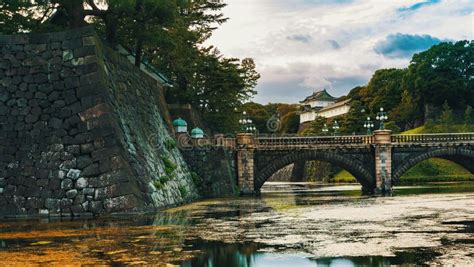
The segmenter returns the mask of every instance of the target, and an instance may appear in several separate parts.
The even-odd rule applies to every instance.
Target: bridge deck
[[[369,147],[375,143],[374,137],[366,135],[354,135],[350,136],[322,136],[300,137],[280,137],[276,136],[266,137],[259,137],[255,138],[255,147],[258,149],[289,149],[293,148],[302,149],[310,149],[345,148],[360,148]],[[414,145],[427,146],[450,145],[455,145],[474,144],[474,133],[445,133],[441,134],[400,134],[391,136],[391,146],[410,146]]]

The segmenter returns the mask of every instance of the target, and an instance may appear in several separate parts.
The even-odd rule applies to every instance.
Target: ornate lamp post
[[[371,120],[370,117],[367,117],[367,121],[365,121],[364,126],[364,128],[367,128],[367,135],[372,135],[372,128],[374,128],[374,124]]]
[[[255,126],[256,125],[251,124],[251,126],[249,126],[249,130],[247,130],[255,135],[257,134],[257,130]]]
[[[241,125],[241,131],[247,133],[254,133],[256,132],[256,128],[253,124],[251,119],[249,118],[248,117],[246,111],[243,111],[242,115],[242,119],[238,120]]]
[[[377,113],[376,120],[378,120],[380,121],[380,125],[379,129],[382,130],[386,129],[385,128],[384,123],[384,121],[388,119],[387,113],[385,112],[384,111],[383,107],[381,107],[379,112]]]
[[[322,128],[323,135],[327,135],[329,130],[326,123],[325,125],[324,123],[323,130]]]
[[[338,123],[337,120],[335,120],[333,125],[332,128],[334,131],[334,136],[336,136],[338,132],[339,128],[340,128]]]

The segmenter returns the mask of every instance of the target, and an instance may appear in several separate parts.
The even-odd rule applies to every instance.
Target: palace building
[[[302,101],[300,101],[303,107],[303,111],[299,113],[300,117],[300,124],[313,121],[318,117],[322,117],[330,119],[345,115],[349,112],[350,107],[349,103],[350,99],[345,100],[336,102],[337,99],[329,94],[324,88],[323,90],[315,92],[311,95],[307,97]]]

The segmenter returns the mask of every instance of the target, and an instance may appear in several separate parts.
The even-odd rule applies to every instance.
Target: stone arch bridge
[[[276,171],[294,162],[304,160],[316,160],[325,161],[343,168],[352,174],[362,186],[363,192],[368,194],[390,192],[393,185],[398,183],[402,175],[413,166],[430,158],[443,158],[459,164],[474,174],[474,133],[450,134],[452,133],[435,134],[392,135],[389,130],[378,130],[372,135],[295,137],[256,136],[245,133],[237,134],[237,138],[225,138],[219,135],[212,139],[191,140],[191,145],[187,148],[196,149],[220,147],[231,151],[235,162],[237,183],[241,193],[246,194],[252,194],[259,193],[262,186]],[[212,153],[213,149],[207,149],[208,153]]]

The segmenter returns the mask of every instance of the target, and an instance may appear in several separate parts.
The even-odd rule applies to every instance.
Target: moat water
[[[266,183],[261,197],[229,198],[205,200],[151,215],[130,216],[90,219],[20,219],[0,221],[0,265],[85,265],[89,264],[124,265],[194,266],[224,267],[245,266],[329,266],[392,265],[407,264],[428,265],[433,264],[474,266],[474,183],[446,183],[396,187],[393,197],[375,197],[361,196],[359,185],[332,186],[306,183],[298,184]]]

